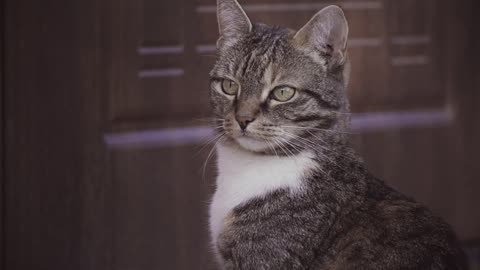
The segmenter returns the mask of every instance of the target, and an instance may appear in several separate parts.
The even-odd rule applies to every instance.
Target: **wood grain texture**
[[[104,10],[104,30],[107,34],[106,41],[111,66],[110,77],[115,79],[110,88],[110,118],[116,123],[112,129],[137,128],[143,122],[143,127],[150,126],[158,127],[160,123],[166,124],[164,120],[169,118],[184,119],[183,124],[194,115],[204,115],[208,108],[208,84],[199,84],[194,75],[203,72],[206,77],[209,71],[196,68],[192,55],[194,44],[192,38],[196,36],[198,31],[195,22],[194,8],[191,1],[162,2],[147,0],[134,2],[128,1],[121,1],[115,4],[118,8]],[[171,47],[180,47],[180,52],[170,53],[138,54],[139,48],[162,48]]]
[[[110,117],[115,123],[111,130],[125,130],[142,128],[165,127],[169,119],[175,118],[184,125],[190,124],[188,118],[206,116],[209,109],[208,94],[208,73],[215,58],[215,44],[218,34],[214,2],[204,1],[158,2],[150,0],[134,2],[117,2],[117,8],[105,10],[105,33],[109,38],[111,52],[112,72],[116,74],[116,81],[110,91]],[[435,1],[383,1],[333,1],[343,6],[350,26],[350,55],[352,62],[352,73],[349,91],[353,111],[358,112],[436,108],[444,106],[446,101],[446,88],[441,82],[441,72],[442,51],[435,48],[432,42],[435,38],[436,25],[442,20],[436,9],[438,5]],[[332,2],[311,0],[298,3],[287,3],[275,1],[264,1],[260,2],[242,1],[252,21],[299,29],[322,7]],[[157,49],[156,53],[139,53],[140,49]]]
[[[438,44],[430,42],[435,38],[435,32],[442,20],[442,16],[438,16],[438,2],[429,0],[425,1],[384,1],[387,34],[389,57],[389,81],[388,86],[385,90],[385,102],[390,107],[402,107],[407,108],[413,105],[420,107],[443,107],[446,102],[446,88],[438,79],[442,77],[440,71],[436,68],[442,60],[442,52],[434,49]]]
[[[133,269],[144,270],[161,268],[166,269],[210,269],[212,264],[207,230],[207,207],[212,185],[212,181],[206,181],[213,178],[212,167],[208,166],[204,176],[203,165],[208,153],[207,148],[199,153],[197,147],[162,148],[157,149],[149,147],[141,149],[121,150],[111,151],[115,183],[112,193],[114,194],[114,226],[110,229],[114,230],[114,269],[122,270]],[[210,165],[214,163],[212,159]]]
[[[369,168],[375,175],[403,193],[414,198],[432,209],[436,214],[441,216],[455,226],[455,212],[459,210],[454,203],[460,199],[451,194],[451,187],[456,185],[459,169],[455,161],[458,157],[455,144],[446,143],[456,138],[454,134],[449,127],[433,127],[428,127],[401,129],[394,129],[381,132],[359,134],[353,137],[355,147],[364,158]],[[377,150],[380,145],[382,150]]]
[[[384,27],[384,14],[383,10],[345,10],[345,14],[349,21],[350,30],[349,35],[352,38],[381,38],[385,30]],[[276,25],[293,29],[299,29],[308,22],[314,14],[320,10],[300,11],[290,11],[286,10],[281,12],[273,12],[265,11],[248,13],[248,16],[253,23],[263,23],[271,25]],[[218,37],[217,26],[216,13],[198,13],[199,25],[197,26],[203,33],[199,42],[201,44],[215,44]]]
[[[5,221],[5,269],[110,269],[108,261],[110,236],[108,212],[106,208],[108,184],[106,155],[101,136],[102,117],[100,84],[102,80],[99,53],[100,44],[99,17],[97,12],[101,9],[96,1],[81,1],[68,2],[57,0],[37,2],[18,0],[6,0],[6,40],[5,49],[6,63],[5,74],[6,80],[5,91],[6,137],[8,168],[6,176]]]
[[[0,88],[1,117],[6,120],[0,127],[0,163],[5,165],[0,208],[5,210],[3,224],[4,269],[140,269],[215,269],[208,242],[207,206],[213,187],[214,169],[208,164],[205,180],[201,169],[210,149],[197,154],[199,147],[188,146],[159,148],[147,145],[142,148],[106,149],[102,139],[103,133],[199,124],[191,120],[208,114],[208,72],[214,60],[210,52],[198,52],[198,45],[214,42],[217,33],[213,14],[196,14],[197,3],[215,4],[209,0],[172,2],[112,0],[103,2],[46,0],[38,3],[24,0],[6,0],[5,36],[4,59],[0,59]],[[348,10],[354,39],[380,37],[380,45],[352,46],[351,55],[354,66],[351,94],[355,111],[422,109],[447,105],[455,117],[452,127],[429,126],[356,134],[354,138],[355,145],[373,172],[401,191],[424,203],[452,224],[463,240],[480,239],[478,152],[480,132],[480,75],[477,66],[480,61],[479,19],[474,12],[480,8],[478,1],[384,1],[384,10]],[[294,14],[256,12],[255,19],[296,27],[316,11]],[[430,61],[425,67],[391,67],[391,57],[426,55]],[[138,78],[141,70],[184,69],[183,76]],[[182,46],[181,53],[141,54],[139,48],[169,47]],[[395,37],[412,36],[429,36],[429,42],[421,41],[417,44],[393,43]],[[265,0],[260,3],[280,3],[285,1]],[[306,3],[325,3],[311,0]],[[253,0],[241,2],[258,3]]]
[[[475,9],[479,7],[477,1],[464,1],[457,3],[448,2],[442,6],[446,13],[447,23],[443,24],[446,34],[445,42],[448,47],[447,63],[445,67],[447,76],[447,83],[450,99],[450,105],[456,116],[455,124],[453,128],[457,135],[456,144],[460,153],[458,181],[454,188],[457,198],[456,224],[459,232],[464,239],[480,239],[480,214],[476,208],[480,203],[478,194],[480,174],[478,170],[478,155],[480,148],[480,144],[478,140],[479,132],[479,121],[480,113],[478,105],[480,101],[478,78],[478,64],[480,57],[478,49],[480,45],[479,31],[476,26],[480,21]]]
[[[143,20],[141,29],[142,35],[142,45],[170,45],[183,44],[186,37],[185,36],[188,32],[183,30],[188,22],[186,19],[185,14],[184,6],[188,1],[177,1],[173,2],[169,1],[162,1],[145,0],[137,2],[142,3],[142,15]]]
[[[4,12],[5,5],[4,1],[0,1],[0,10],[3,12],[0,12],[0,28],[1,32],[0,37],[0,268],[3,269],[5,268],[4,261],[4,253],[5,249],[4,234],[5,234],[4,227],[5,220],[4,218],[5,210],[4,212],[5,202],[5,178],[6,172],[5,147],[6,146],[5,142],[4,133],[5,117],[4,110],[5,112],[4,85],[5,85],[4,72],[5,63],[4,58],[4,34],[5,27]]]

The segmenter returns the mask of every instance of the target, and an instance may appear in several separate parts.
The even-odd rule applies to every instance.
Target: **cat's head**
[[[345,91],[348,83],[349,67],[346,50],[347,46],[348,26],[343,12],[338,6],[329,6],[320,11],[298,31],[285,28],[268,26],[263,24],[252,24],[243,9],[236,0],[217,0],[217,12],[220,35],[217,43],[218,59],[211,73],[211,102],[216,120],[216,132],[225,133],[223,140],[254,152],[287,154],[318,146],[311,144],[335,138],[342,140],[342,132],[346,128],[348,120],[348,102]]]

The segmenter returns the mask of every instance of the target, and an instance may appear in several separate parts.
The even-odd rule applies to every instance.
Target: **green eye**
[[[238,91],[239,87],[238,84],[232,81],[227,79],[223,79],[222,82],[222,90],[225,94],[230,95],[236,95]]]
[[[281,87],[274,89],[272,93],[272,97],[276,100],[280,102],[285,102],[291,99],[292,99],[295,94],[296,90],[293,88],[285,86]]]

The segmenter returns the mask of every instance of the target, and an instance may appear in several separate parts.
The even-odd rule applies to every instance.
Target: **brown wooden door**
[[[200,149],[211,131],[203,119],[208,115],[208,72],[214,61],[216,35],[215,0],[158,1],[154,0],[60,1],[6,0],[2,75],[2,149],[3,269],[110,269],[114,270],[189,269],[215,269],[209,250],[207,215],[207,205],[214,186],[212,161],[203,169],[211,148]],[[455,1],[415,0],[335,1],[344,8],[351,27],[350,53],[353,67],[350,94],[354,115],[352,124],[353,140],[372,171],[400,190],[428,205],[451,223],[464,241],[480,238],[479,175],[476,165],[478,152],[480,84],[477,64],[480,59],[477,22],[474,11],[479,4],[472,0]],[[242,0],[242,4],[252,20],[298,28],[330,1],[312,0],[300,2],[273,0]]]
[[[3,58],[2,67],[4,78],[2,92],[3,101],[2,105],[4,133],[3,150],[4,155],[2,187],[2,207],[3,269],[108,269],[111,245],[110,228],[110,210],[107,206],[110,190],[108,158],[101,135],[104,123],[101,86],[105,81],[100,55],[99,6],[93,1],[61,1],[57,0],[39,1],[2,1],[5,22],[2,27],[5,45],[2,51]]]

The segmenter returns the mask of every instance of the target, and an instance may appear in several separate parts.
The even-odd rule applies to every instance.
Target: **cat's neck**
[[[264,179],[255,182],[261,182],[267,185],[271,185],[266,183],[270,179],[276,183],[272,183],[272,185],[292,187],[294,185],[299,185],[298,180],[307,174],[318,165],[315,159],[315,154],[311,151],[305,151],[289,156],[280,156],[266,155],[254,153],[232,145],[219,144],[217,147],[219,180],[217,185],[230,184],[236,184],[235,179],[240,177],[253,180],[245,180],[238,184],[243,185],[253,182],[254,184],[256,179]]]
[[[309,151],[305,151],[289,157],[280,157],[269,155],[256,154],[231,145],[217,144],[218,169],[218,173],[216,189],[210,209],[210,222],[212,237],[215,240],[222,229],[224,225],[225,219],[228,213],[238,206],[248,202],[252,199],[266,196],[270,193],[282,189],[287,190],[293,193],[302,190],[304,180],[318,165],[315,159],[315,154]]]

